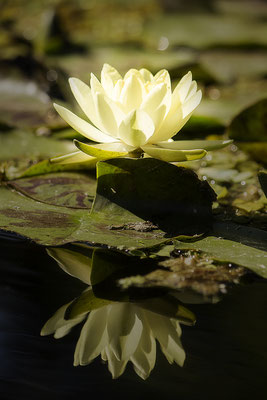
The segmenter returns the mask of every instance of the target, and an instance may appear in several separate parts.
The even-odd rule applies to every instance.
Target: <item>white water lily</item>
[[[153,76],[151,72],[146,69],[130,69],[123,78],[117,70],[108,64],[104,64],[101,74],[101,82],[91,73],[90,87],[77,78],[70,78],[70,87],[80,107],[90,122],[79,117],[66,108],[56,104],[54,106],[63,119],[74,129],[88,139],[99,144],[86,144],[75,140],[78,151],[65,156],[54,158],[52,162],[70,163],[81,162],[87,162],[95,158],[99,160],[115,157],[136,156],[143,154],[169,162],[184,161],[202,158],[208,151],[226,146],[230,141],[213,140],[187,141],[175,141],[171,139],[185,124],[201,101],[201,91],[197,89],[197,83],[193,81],[191,71],[186,74],[172,91],[170,77],[168,71],[163,69]]]
[[[135,372],[143,379],[147,379],[154,367],[156,359],[156,339],[160,344],[160,346],[169,363],[176,363],[182,367],[185,359],[185,353],[180,342],[181,330],[179,322],[175,319],[169,318],[144,309],[135,304],[115,302],[91,311],[88,316],[84,314],[69,320],[64,319],[65,312],[70,303],[60,308],[51,319],[47,321],[41,332],[42,335],[48,335],[54,333],[54,338],[60,338],[66,335],[72,327],[86,319],[76,346],[74,357],[74,366],[90,364],[97,357],[101,355],[102,360],[107,361],[109,370],[114,378],[116,378],[123,374],[128,362],[132,362]]]

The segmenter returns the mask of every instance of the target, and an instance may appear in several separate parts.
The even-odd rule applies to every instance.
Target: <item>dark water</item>
[[[155,399],[230,399],[240,400],[266,398],[267,362],[267,282],[260,279],[234,289],[219,303],[215,304],[190,305],[189,308],[196,314],[197,322],[194,327],[182,326],[182,341],[187,356],[183,369],[175,365],[170,365],[158,348],[156,366],[145,382],[136,375],[130,362],[125,372],[118,380],[112,380],[107,368],[99,358],[86,367],[73,367],[73,355],[80,328],[76,326],[71,333],[62,339],[56,340],[51,336],[41,337],[40,330],[44,324],[60,306],[69,301],[80,293],[84,285],[63,272],[41,247],[18,240],[2,238],[0,248],[1,253],[0,284],[0,400],[48,399],[53,400],[85,398],[102,399],[106,398],[145,399],[149,396]]]

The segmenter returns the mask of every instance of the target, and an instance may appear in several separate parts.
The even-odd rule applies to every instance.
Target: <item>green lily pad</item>
[[[40,89],[34,81],[27,81],[11,79],[0,80],[0,123],[10,127],[27,128],[37,128],[41,126],[62,126],[62,122],[54,110],[52,104],[50,97],[45,92]]]
[[[62,173],[57,173],[53,174],[48,174],[33,177],[14,180],[8,183],[11,187],[25,195],[35,200],[49,204],[73,208],[90,209],[95,196],[96,188],[96,180],[88,174]]]
[[[72,152],[77,149],[71,141],[63,140],[62,141],[45,137],[39,137],[29,131],[23,130],[15,130],[8,132],[0,132],[0,161],[5,161],[17,159],[25,159],[33,161],[58,156],[58,155]]]
[[[195,250],[203,252],[211,256],[215,260],[222,262],[232,263],[238,265],[245,267],[251,270],[262,277],[267,278],[267,252],[250,247],[240,243],[215,237],[210,236],[193,243],[186,243],[178,241],[175,241],[175,248],[182,250]]]
[[[72,153],[77,150],[72,141],[64,140],[59,140],[49,137],[39,137],[31,132],[27,131],[13,130],[15,131],[4,132],[0,132],[0,162],[2,162],[5,177],[9,180],[24,177],[50,173],[50,172],[82,170],[91,169],[95,169],[96,161],[90,161],[81,164],[77,163],[69,165],[68,164],[64,165],[50,162],[50,158],[56,157],[68,153]]]
[[[61,189],[57,195],[56,188],[53,195],[53,179],[49,187],[50,194],[44,190],[51,177],[33,180],[27,179],[15,182],[12,186],[26,194],[39,200],[23,196],[5,186],[0,187],[2,201],[0,205],[0,225],[3,230],[11,231],[27,237],[43,245],[52,246],[73,242],[84,242],[92,244],[107,245],[119,248],[138,248],[149,247],[166,241],[169,237],[179,234],[190,234],[200,233],[206,230],[210,224],[211,212],[211,205],[215,195],[207,183],[199,181],[194,172],[154,159],[124,159],[120,158],[103,162],[99,162],[97,171],[98,179],[97,193],[90,215],[87,208],[73,209],[68,206],[79,206],[76,194],[70,202],[68,194],[62,195]],[[56,179],[64,179],[65,175],[57,174]],[[34,181],[39,187],[32,193]],[[77,184],[73,190],[77,192]]]

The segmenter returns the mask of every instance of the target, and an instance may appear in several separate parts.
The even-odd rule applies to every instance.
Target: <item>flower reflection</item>
[[[158,340],[162,351],[170,363],[174,362],[181,366],[184,364],[185,354],[180,341],[181,331],[180,325],[177,320],[160,315],[142,308],[136,304],[123,302],[115,302],[91,311],[88,316],[84,314],[70,320],[66,320],[64,316],[69,304],[62,307],[58,310],[52,318],[47,321],[41,332],[42,336],[54,333],[54,338],[60,338],[68,334],[71,328],[86,319],[76,346],[74,357],[74,365],[87,365],[100,355],[102,359],[108,363],[108,368],[111,373],[113,378],[119,377],[124,371],[128,361],[132,362],[135,371],[141,378],[146,379],[154,367],[156,358],[156,339]]]
[[[92,287],[88,287],[79,298],[61,307],[46,323],[42,329],[41,335],[54,334],[55,339],[61,338],[68,334],[72,328],[85,320],[75,349],[74,360],[74,365],[87,365],[99,356],[108,363],[108,368],[114,379],[122,375],[129,360],[133,365],[135,372],[143,379],[147,379],[155,365],[156,357],[156,341],[158,341],[161,349],[169,363],[175,363],[182,367],[185,359],[185,353],[180,342],[181,330],[178,320],[149,310],[142,302],[120,302],[100,299],[95,297]],[[53,249],[48,251],[66,272],[79,278],[88,284],[90,280],[86,274],[86,270],[91,273],[92,266],[91,259],[77,253],[77,267],[75,271],[75,253],[65,249]]]

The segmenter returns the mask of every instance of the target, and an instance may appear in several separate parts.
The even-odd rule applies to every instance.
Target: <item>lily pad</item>
[[[58,206],[83,209],[90,209],[95,196],[96,188],[96,180],[88,174],[62,173],[57,173],[53,174],[47,174],[40,176],[20,179],[9,182],[8,184],[19,192],[37,201]]]
[[[244,142],[267,142],[267,98],[266,98],[259,101],[255,104],[247,108],[235,117],[228,128],[228,133],[229,137],[237,141]]]
[[[29,128],[37,128],[41,126],[61,126],[62,122],[53,109],[50,97],[38,87],[34,81],[24,81],[12,79],[0,80],[0,112],[1,116],[0,120],[1,124],[5,124],[10,127]]]
[[[267,171],[260,171],[258,177],[263,191],[266,197],[267,197]]]
[[[238,265],[245,267],[251,270],[262,277],[267,278],[267,252],[250,247],[240,243],[215,237],[210,236],[193,243],[186,243],[178,241],[175,241],[175,248],[182,250],[195,250],[203,252],[211,256],[215,260],[222,262],[232,263]]]
[[[194,172],[154,159],[124,159],[120,158],[98,163],[98,183],[96,197],[90,215],[88,209],[84,209],[84,200],[81,208],[73,209],[65,205],[79,207],[76,194],[71,201],[67,194],[62,204],[61,189],[56,195],[56,185],[53,192],[52,176],[45,178],[26,179],[21,182],[17,181],[12,185],[29,196],[27,197],[5,186],[0,187],[2,201],[0,205],[0,223],[3,230],[15,232],[46,246],[53,246],[73,242],[84,242],[96,245],[106,245],[119,248],[138,248],[149,247],[166,241],[169,237],[179,234],[190,234],[201,233],[207,229],[211,220],[211,205],[215,195],[206,182],[200,182]],[[34,182],[41,186],[32,193]],[[50,179],[49,190],[51,195],[44,190]],[[60,177],[64,180],[65,175],[57,174],[55,183]],[[74,185],[74,193],[78,187]],[[30,197],[38,198],[39,202]],[[40,200],[50,204],[41,203]]]
[[[44,159],[50,157],[56,156],[76,150],[76,148],[71,141],[64,140],[60,141],[55,139],[43,137],[39,137],[29,131],[23,130],[16,130],[8,132],[0,132],[0,161],[5,161],[17,159],[21,159],[36,160]]]

